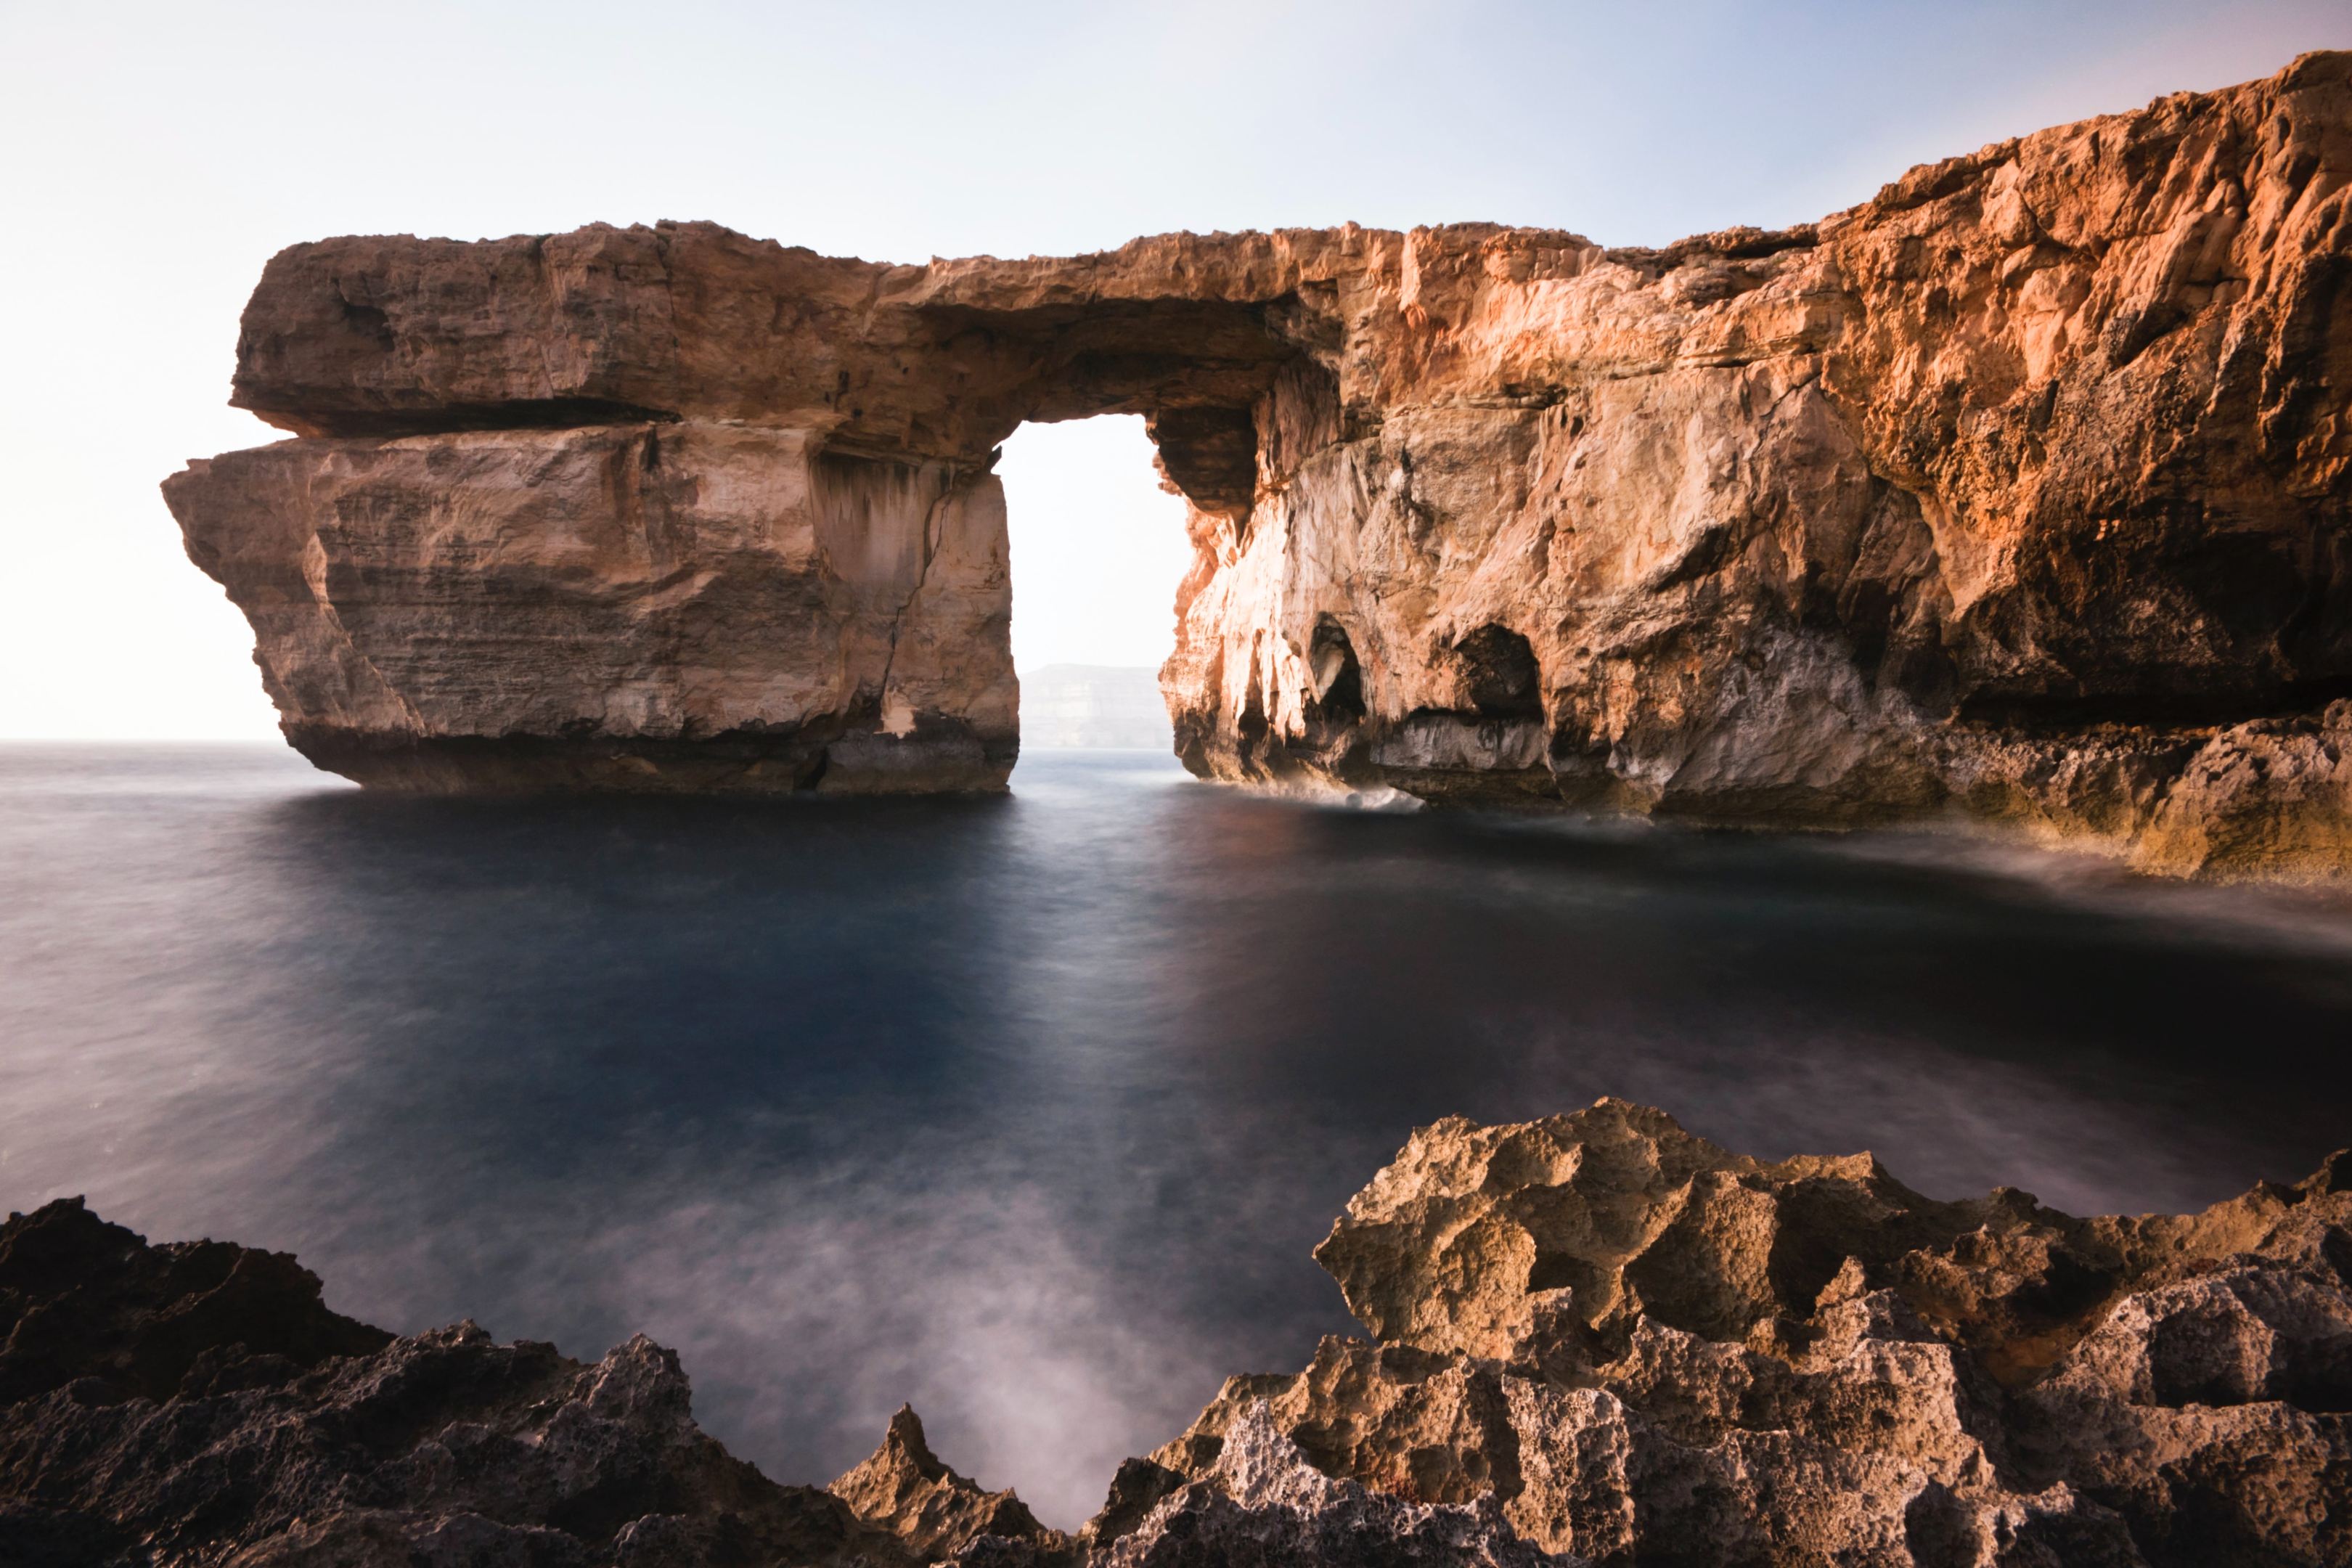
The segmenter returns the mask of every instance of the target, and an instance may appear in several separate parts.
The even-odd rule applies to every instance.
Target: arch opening
[[[1010,644],[1021,690],[1019,715],[1024,756],[1068,751],[1145,751],[1173,758],[1172,729],[1160,686],[1160,670],[1175,646],[1175,599],[1192,558],[1183,501],[1154,470],[1154,447],[1143,416],[1112,415],[1064,422],[1024,424],[1003,443],[994,471],[1004,488],[1012,591]]]

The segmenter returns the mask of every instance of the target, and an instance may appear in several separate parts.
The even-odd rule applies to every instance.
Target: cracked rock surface
[[[154,1247],[63,1200],[0,1229],[0,1563],[35,1564],[675,1565],[964,1563],[973,1568],[1467,1564],[1884,1565],[1891,1568],[2352,1563],[2352,1150],[2292,1187],[2266,1183],[2199,1215],[2072,1218],[2011,1189],[1947,1204],[1908,1191],[1868,1155],[1762,1162],[1714,1147],[1656,1110],[1608,1100],[1578,1113],[1494,1128],[1453,1119],[1423,1129],[1350,1204],[1318,1252],[1370,1337],[1326,1340],[1301,1373],[1235,1376],[1183,1435],[1120,1468],[1101,1512],[1074,1535],[1044,1527],[1011,1490],[989,1493],[932,1455],[914,1412],[901,1409],[875,1454],[824,1489],[775,1485],[696,1430],[677,1357],[640,1336],[591,1366],[530,1342],[500,1346],[470,1324],[401,1339],[330,1313],[293,1259],[208,1241]]]
[[[1203,775],[1290,787],[1830,826],[1964,811],[2172,874],[2338,881],[2352,857],[2352,53],[2314,53],[2267,79],[2041,132],[1914,170],[1865,203],[1784,232],[1731,228],[1652,250],[1494,224],[1155,236],[1097,256],[889,265],[829,258],[691,222],[466,243],[379,236],[298,245],[270,260],[244,317],[233,398],[297,439],[196,463],[164,485],[192,556],[246,612],[289,738],[316,762],[368,784],[405,789],[927,790],[1002,787],[1018,744],[999,444],[1024,421],[1143,414],[1195,544],[1162,683],[1185,764]]]

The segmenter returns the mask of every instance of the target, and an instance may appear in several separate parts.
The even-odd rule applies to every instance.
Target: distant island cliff
[[[2013,1189],[1947,1204],[1910,1192],[1868,1155],[1759,1162],[1695,1138],[1661,1111],[1607,1099],[1586,1110],[1513,1126],[1430,1125],[1352,1199],[1317,1253],[1369,1337],[1325,1339],[1302,1372],[1234,1376],[1185,1433],[1118,1468],[1101,1511],[1076,1534],[1044,1527],[1013,1491],[988,1492],[936,1458],[913,1411],[901,1409],[874,1455],[824,1488],[777,1484],[698,1431],[677,1356],[639,1335],[592,1365],[530,1341],[501,1345],[472,1322],[402,1338],[331,1313],[294,1258],[211,1241],[154,1246],[63,1199],[0,1228],[0,1556],[13,1563],[150,1568],[335,1563],[355,1568],[1232,1568],[1235,1565],[1797,1568],[1834,1562],[1898,1568],[2206,1568],[2218,1563],[2341,1564],[2352,1538],[2352,1151],[2293,1187],[2266,1183],[2199,1215],[2074,1219]]]
[[[479,241],[352,237],[292,247],[269,261],[243,319],[233,399],[296,438],[193,464],[163,486],[192,556],[245,610],[289,740],[320,764],[382,788],[921,791],[1003,788],[1021,739],[999,444],[1024,421],[1143,414],[1196,548],[1161,685],[1185,765],[1217,779],[1391,787],[1425,799],[1578,806],[1769,826],[1851,826],[1958,811],[2107,849],[2152,872],[2341,880],[2352,859],[2352,53],[2315,53],[2267,79],[2046,131],[1916,168],[1863,204],[1793,229],[1727,228],[1653,250],[1495,224],[1159,236],[1095,256],[899,265],[826,258],[694,222]]]

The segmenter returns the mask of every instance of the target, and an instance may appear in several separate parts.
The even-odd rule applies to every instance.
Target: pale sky
[[[713,219],[758,237],[877,259],[1080,252],[1167,230],[1486,220],[1570,228],[1608,244],[1652,244],[1739,222],[1776,227],[1855,203],[1910,165],[2053,123],[2270,74],[2305,48],[2352,46],[2352,6],[2291,0],[2242,4],[1532,4],[1359,0],[1346,4],[738,4],[77,5],[0,2],[0,737],[266,736],[275,732],[242,619],[187,562],[154,487],[186,458],[270,440],[276,433],[225,405],[238,312],[267,257],[289,243],[351,232],[484,237],[659,219]],[[1177,510],[1155,488],[1137,420],[1024,430],[1008,450],[1019,660],[1153,664],[1164,652],[1182,550]]]

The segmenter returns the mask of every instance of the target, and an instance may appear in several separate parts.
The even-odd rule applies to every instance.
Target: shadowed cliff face
[[[1732,229],[1649,252],[1495,225],[1157,237],[1098,256],[900,267],[820,258],[696,223],[477,243],[356,237],[293,247],[271,261],[244,320],[235,399],[303,439],[196,466],[165,486],[194,556],[256,620],[264,671],[298,746],[354,778],[418,787],[945,788],[1001,783],[1015,741],[1001,504],[987,466],[1019,422],[1142,413],[1197,549],[1163,685],[1187,765],[1215,777],[1493,801],[1540,801],[1769,823],[1855,823],[1952,806],[2111,845],[2150,870],[2333,878],[2352,857],[2352,562],[2346,500],[2352,479],[2352,55],[2316,54],[2267,80],[2043,132],[1914,171],[1865,205],[1780,234]],[[854,467],[860,510],[828,503]]]

